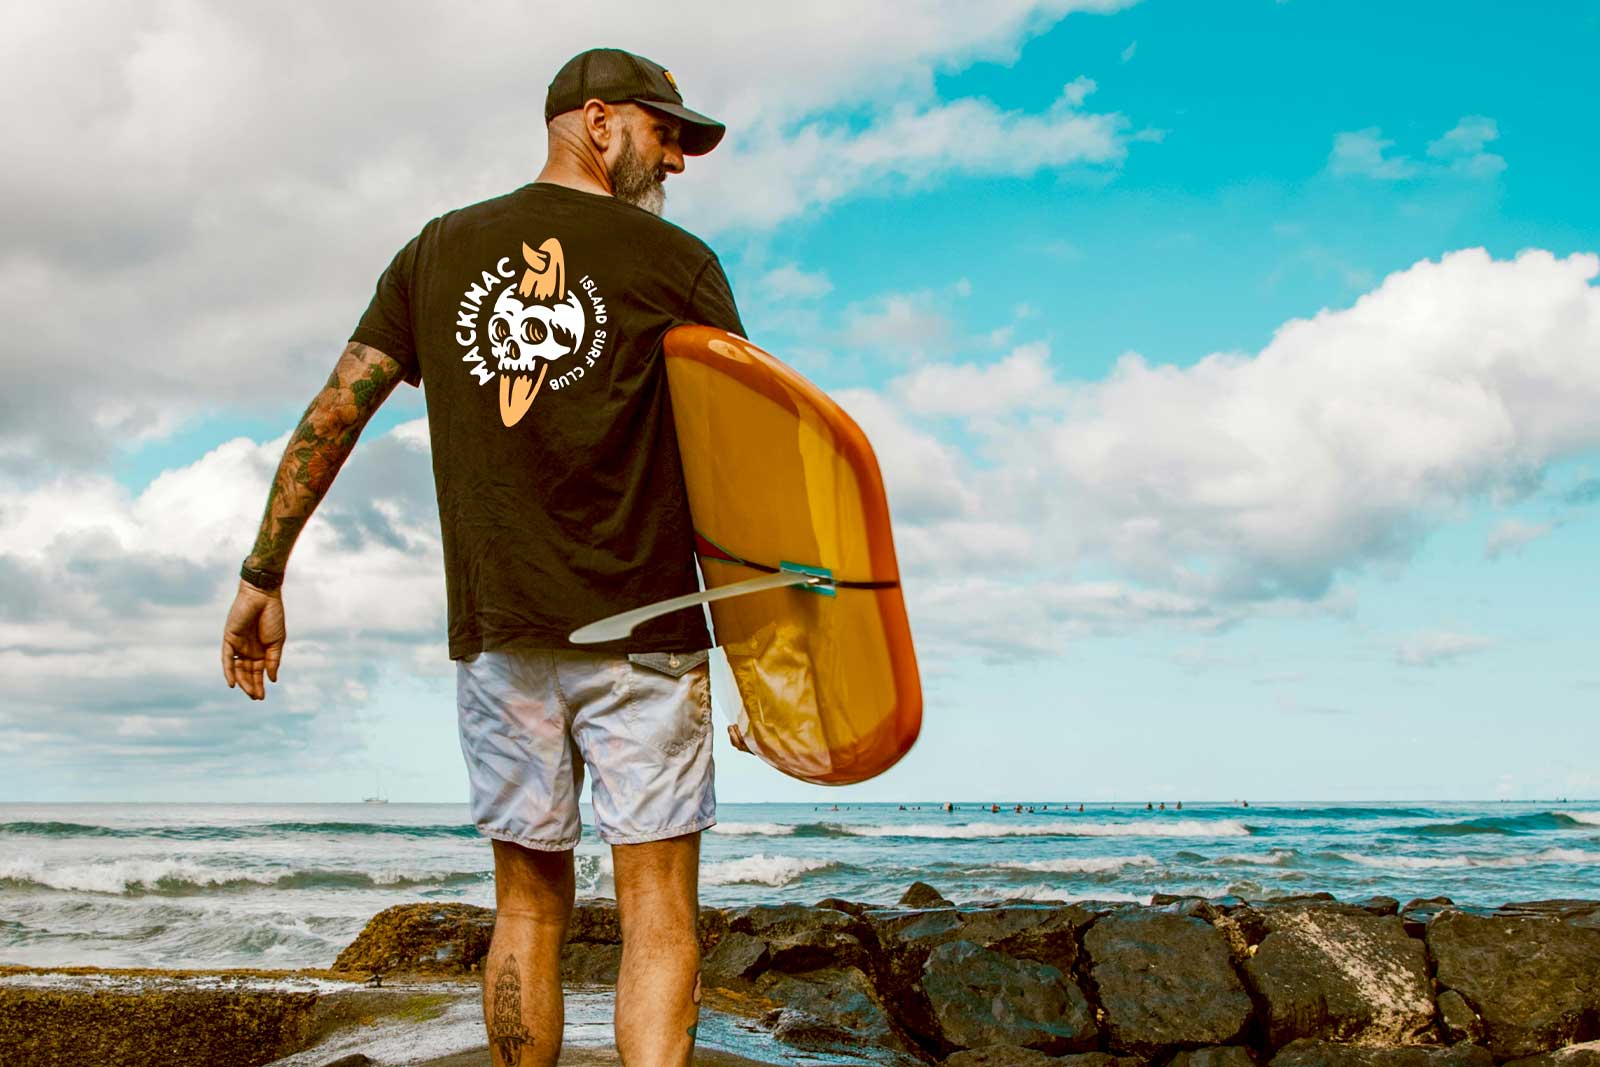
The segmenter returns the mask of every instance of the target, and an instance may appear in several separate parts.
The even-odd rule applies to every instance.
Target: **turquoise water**
[[[717,827],[702,840],[701,902],[710,905],[817,900],[829,896],[892,904],[912,880],[928,881],[954,901],[1103,899],[1145,901],[1155,892],[1262,897],[1327,890],[1342,899],[1447,895],[1459,902],[1491,906],[1514,900],[1600,896],[1600,802],[1437,804],[1193,804],[1148,812],[1143,805],[1073,805],[1033,800],[999,806],[908,802],[901,805],[722,804]],[[487,905],[493,900],[491,848],[468,823],[465,805],[0,805],[0,963],[39,965],[326,967],[377,910],[407,901],[452,900]],[[580,897],[612,896],[609,853],[587,825],[576,859]]]

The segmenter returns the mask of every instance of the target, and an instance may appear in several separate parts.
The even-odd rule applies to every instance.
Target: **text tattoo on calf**
[[[250,567],[271,572],[282,572],[300,531],[325,494],[368,420],[402,378],[403,370],[397,362],[380,351],[358,343],[349,344],[318,396],[310,403],[296,429],[270,490],[258,537],[246,563]]]
[[[523,1024],[521,986],[515,955],[507,957],[501,973],[495,982],[489,1025],[489,1036],[495,1055],[497,1067],[515,1067],[519,1064],[523,1046],[531,1042],[532,1036]]]

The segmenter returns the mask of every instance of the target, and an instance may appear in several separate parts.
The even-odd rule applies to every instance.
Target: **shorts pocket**
[[[705,650],[691,653],[636,653],[628,655],[629,662],[675,678],[682,676],[699,665],[707,662],[708,654]]]
[[[712,720],[707,653],[689,654],[635,654],[629,656],[629,684],[624,706],[624,717],[630,733],[640,742],[667,756],[674,756],[699,743],[708,734]]]

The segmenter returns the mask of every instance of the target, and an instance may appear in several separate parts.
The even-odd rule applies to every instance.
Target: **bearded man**
[[[456,662],[459,726],[475,826],[493,842],[497,920],[484,971],[484,1008],[492,1057],[502,1067],[556,1064],[564,1025],[559,960],[574,900],[573,850],[580,837],[579,791],[589,770],[595,830],[611,847],[624,950],[616,990],[616,1046],[629,1067],[690,1063],[701,994],[696,928],[699,834],[715,821],[706,629],[700,613],[679,613],[645,625],[624,642],[578,649],[566,636],[588,621],[697,590],[693,536],[663,367],[662,338],[675,325],[697,323],[744,333],[718,258],[696,237],[660,219],[666,178],[722,140],[724,126],[685,107],[672,75],[648,58],[599,48],[570,59],[548,87],[548,160],[536,180],[514,192],[434,218],[395,256],[329,380],[311,404],[284,454],[225,629],[221,662],[227,683],[259,701],[278,674],[285,637],[281,584],[292,546],[371,416],[400,381],[425,385],[445,563],[450,657]]]

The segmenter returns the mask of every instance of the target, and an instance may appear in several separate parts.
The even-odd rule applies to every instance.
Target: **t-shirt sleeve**
[[[414,238],[396,256],[378,280],[375,294],[349,340],[376,348],[397,361],[404,370],[405,381],[414,386],[419,385],[421,378],[412,322],[412,287],[418,239]]]
[[[728,281],[714,253],[706,261],[699,271],[691,288],[684,316],[687,322],[712,326],[743,337],[745,333]]]

